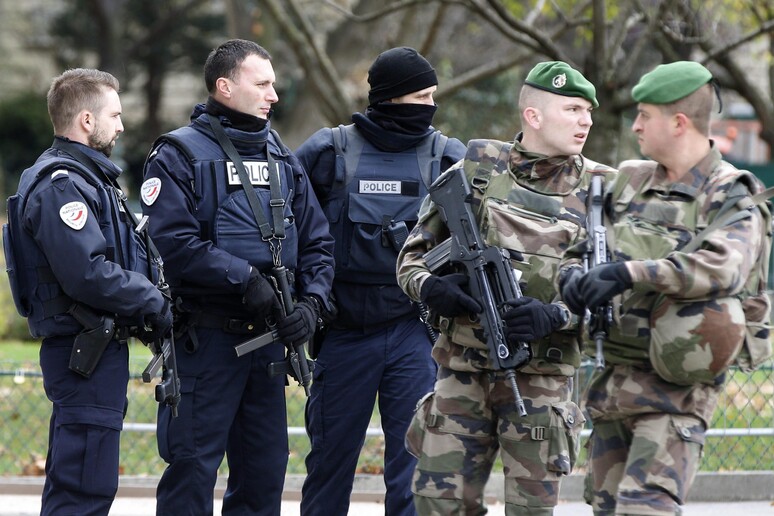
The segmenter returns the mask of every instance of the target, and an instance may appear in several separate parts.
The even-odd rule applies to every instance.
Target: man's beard
[[[102,153],[109,158],[111,155],[116,142],[115,138],[107,141],[104,137],[104,133],[97,127],[93,134],[88,136],[88,146]]]

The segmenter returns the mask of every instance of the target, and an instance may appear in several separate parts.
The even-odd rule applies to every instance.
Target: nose
[[[266,99],[267,101],[272,103],[276,103],[279,99],[278,95],[273,85],[269,87],[269,91],[267,93]]]
[[[117,133],[121,133],[124,132],[124,127],[122,123],[122,121],[120,117],[118,117],[118,124],[116,130]]]
[[[589,127],[594,124],[593,123],[592,116],[590,111],[584,111],[584,113],[580,121],[581,125],[585,127],[585,126],[589,126]]]
[[[640,116],[638,115],[632,124],[631,130],[636,133],[641,131],[642,127],[640,120]]]

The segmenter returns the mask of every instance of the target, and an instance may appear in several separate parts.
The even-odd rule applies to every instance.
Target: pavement
[[[684,508],[682,516],[774,516],[774,507],[771,502],[704,502],[688,503]],[[40,504],[40,496],[24,495],[0,495],[0,516],[39,516]],[[155,514],[155,498],[119,497],[115,501],[110,512],[110,516],[151,516]],[[384,505],[379,501],[365,502],[352,502],[349,513],[350,516],[384,516]],[[554,516],[592,516],[590,507],[580,502],[562,502],[555,509]],[[282,503],[281,516],[300,516],[300,505],[298,501],[289,500]],[[504,504],[497,503],[488,504],[489,516],[505,516]],[[220,514],[221,505],[220,500],[216,500],[213,514]]]
[[[751,473],[699,474],[694,484],[689,502],[683,507],[683,516],[774,516],[774,471]],[[0,516],[38,516],[40,509],[40,495],[43,477],[0,477]],[[110,512],[110,516],[151,516],[155,514],[155,502],[154,495],[157,479],[146,477],[121,477],[118,495]],[[382,477],[377,475],[356,475],[349,516],[384,516],[384,486]],[[591,508],[581,501],[583,475],[571,475],[562,482],[561,501],[554,511],[554,516],[592,516]],[[303,482],[303,475],[287,475],[280,516],[300,516],[300,488]],[[492,475],[487,486],[486,496],[489,516],[505,516],[505,508],[502,502],[502,473]],[[222,497],[226,478],[219,478],[215,490],[214,514],[220,514]]]

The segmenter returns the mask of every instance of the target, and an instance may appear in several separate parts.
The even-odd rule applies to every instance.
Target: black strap
[[[212,114],[208,114],[209,119],[213,132],[221,147],[233,163],[237,171],[241,184],[261,233],[263,240],[268,241],[273,238],[284,239],[284,209],[285,201],[282,197],[279,182],[279,171],[275,161],[272,157],[267,144],[266,151],[269,173],[269,180],[271,196],[270,203],[273,220],[273,229],[269,224],[261,207],[257,196],[251,184],[240,155],[226,134],[218,118]]]

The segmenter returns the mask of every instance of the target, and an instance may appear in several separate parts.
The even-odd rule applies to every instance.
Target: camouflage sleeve
[[[420,208],[418,222],[410,233],[399,254],[396,265],[396,271],[398,284],[408,296],[414,300],[419,301],[421,286],[425,279],[431,275],[424,258],[424,254],[435,246],[450,236],[447,228],[430,197],[426,196]]]
[[[424,254],[440,243],[449,238],[450,234],[446,225],[429,195],[424,198],[419,210],[418,222],[410,233],[399,254],[396,265],[396,272],[398,284],[409,297],[416,301],[420,301],[420,293],[423,282],[432,274],[428,268],[424,258]],[[465,161],[461,160],[447,169],[452,170],[463,166]]]
[[[631,275],[635,291],[657,291],[677,298],[692,299],[710,296],[723,296],[734,295],[742,290],[759,254],[762,238],[762,217],[756,208],[748,217],[718,229],[709,234],[699,250],[691,253],[674,252],[660,260],[627,261],[627,269]]]

